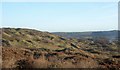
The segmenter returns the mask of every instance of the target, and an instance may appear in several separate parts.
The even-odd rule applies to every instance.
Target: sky
[[[0,0],[3,2],[118,2],[120,0]]]
[[[117,30],[118,28],[118,3],[116,2],[3,2],[2,5],[2,27],[22,28],[36,29],[41,31],[58,32],[76,32],[93,31],[100,31]]]

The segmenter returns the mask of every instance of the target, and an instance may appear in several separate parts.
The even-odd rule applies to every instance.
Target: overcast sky
[[[100,31],[113,30],[117,30],[118,28],[118,3],[116,2],[6,2],[2,3],[2,27],[15,27],[28,28],[37,29],[42,31],[57,32],[75,32],[92,31]]]

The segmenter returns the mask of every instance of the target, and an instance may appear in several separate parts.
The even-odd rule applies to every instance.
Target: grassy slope
[[[104,66],[109,68],[109,67],[113,66],[114,67],[120,67],[120,65],[118,64],[120,60],[116,58],[112,58],[113,55],[112,55],[108,49],[111,45],[114,49],[113,53],[114,52],[118,50],[118,47],[114,47],[116,46],[116,44],[108,45],[108,48],[103,51],[102,49],[106,48],[99,47],[98,48],[96,44],[92,45],[90,45],[91,41],[85,41],[79,42],[78,40],[74,39],[66,39],[62,37],[46,32],[44,32],[28,29],[24,29],[16,28],[18,29],[12,28],[3,28],[2,35],[3,56],[3,67],[7,68],[12,67],[16,67],[17,65],[20,67],[24,67],[25,65],[16,64],[16,62],[20,62],[20,63],[24,62],[29,64],[26,65],[32,65],[27,67],[31,67],[31,66],[35,67],[37,66],[38,68],[45,67],[49,68],[48,67],[52,68],[57,67],[66,67],[64,68],[73,67],[89,68],[98,67],[104,67]],[[38,55],[45,58],[42,59],[40,58],[36,60],[37,59],[33,58],[35,56],[36,58],[36,52],[42,55]],[[35,64],[32,63],[28,60],[35,62]],[[10,62],[8,63],[10,64],[6,65],[8,61]],[[42,63],[43,66],[39,66],[42,65],[39,63]],[[117,52],[115,53],[119,54],[119,52]],[[111,62],[110,64],[106,62]],[[108,66],[104,65],[107,64]],[[63,63],[64,61],[65,63],[65,64]],[[32,59],[29,59],[30,58]],[[91,63],[88,63],[89,62]],[[44,66],[45,65],[47,66]]]

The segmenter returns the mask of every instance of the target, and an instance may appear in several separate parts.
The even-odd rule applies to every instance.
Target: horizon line
[[[57,32],[61,33],[64,32],[62,33],[68,32],[66,33],[75,32],[96,32],[109,31],[120,31],[119,29],[115,29],[105,30],[96,30],[84,31],[48,31],[42,30],[35,28],[22,27],[0,27],[0,28],[4,29],[2,28],[9,28],[13,29],[11,28],[18,29],[16,28],[24,29],[28,29],[40,31],[44,32],[57,33]]]

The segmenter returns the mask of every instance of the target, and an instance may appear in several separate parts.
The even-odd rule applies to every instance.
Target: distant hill
[[[99,38],[103,37],[101,38],[106,38],[111,41],[119,39],[118,38],[118,33],[120,33],[120,31],[114,30],[112,31],[103,31],[89,32],[56,32],[52,33],[54,34],[68,38],[72,38],[83,39],[88,39],[90,38],[95,39]]]

